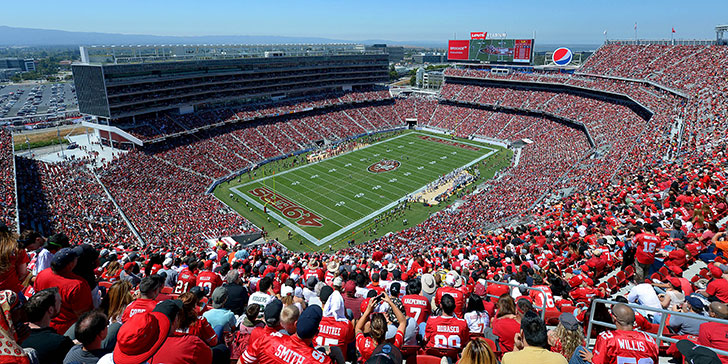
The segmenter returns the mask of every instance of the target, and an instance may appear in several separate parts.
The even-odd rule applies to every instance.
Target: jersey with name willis
[[[594,349],[592,364],[623,363],[630,363],[650,364],[658,362],[658,349],[655,340],[651,337],[641,332],[633,331],[616,330],[602,332],[597,338]]]

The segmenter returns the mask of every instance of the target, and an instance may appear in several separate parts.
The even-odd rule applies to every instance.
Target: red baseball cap
[[[568,282],[571,287],[578,287],[580,284],[581,286],[582,281],[581,277],[578,275],[574,276],[568,281]]]
[[[683,272],[683,271],[680,267],[675,265],[672,265],[668,267],[671,272],[676,276],[680,276]]]
[[[206,269],[211,269],[213,265],[213,261],[209,260],[207,260],[206,262],[205,260],[204,267]]]
[[[711,265],[710,268],[710,272],[715,278],[719,278],[723,275],[723,271],[718,267],[714,265]]]
[[[676,287],[681,287],[681,281],[677,278],[673,277],[669,277],[668,280],[670,284]]]
[[[134,267],[135,263],[133,262],[127,262],[124,266],[124,270],[130,270]]]
[[[138,364],[146,361],[154,355],[166,340],[170,329],[171,323],[169,319],[164,313],[158,312],[146,312],[136,314],[120,327],[117,336],[117,341],[113,353],[113,359],[116,364]]]

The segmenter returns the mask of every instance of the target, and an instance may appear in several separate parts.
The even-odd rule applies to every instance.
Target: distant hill
[[[371,40],[356,41],[315,37],[263,36],[237,35],[189,36],[164,36],[137,34],[102,33],[94,32],[77,32],[57,30],[0,26],[0,46],[47,46],[92,45],[120,45],[139,44],[143,45],[158,44],[270,44],[293,43],[358,43],[365,44],[384,43],[394,45],[404,45],[420,47],[432,47],[445,48],[446,41],[409,41]]]

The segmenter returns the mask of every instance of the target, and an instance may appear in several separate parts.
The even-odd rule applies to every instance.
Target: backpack
[[[251,333],[258,326],[248,327],[241,324],[240,330],[233,334],[227,335],[225,339],[227,345],[230,350],[231,355],[230,358],[237,360],[245,351],[248,345]]]

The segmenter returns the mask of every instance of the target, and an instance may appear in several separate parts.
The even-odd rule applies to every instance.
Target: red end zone
[[[424,140],[429,141],[436,142],[465,149],[476,151],[482,150],[481,149],[481,148],[457,142],[451,141],[446,140],[434,137],[422,135],[418,135],[418,137]]]
[[[281,196],[265,187],[258,187],[247,192],[257,197],[267,205],[280,212],[286,217],[290,219],[299,219],[295,222],[300,226],[318,227],[322,226],[321,222],[322,218],[312,212]]]

